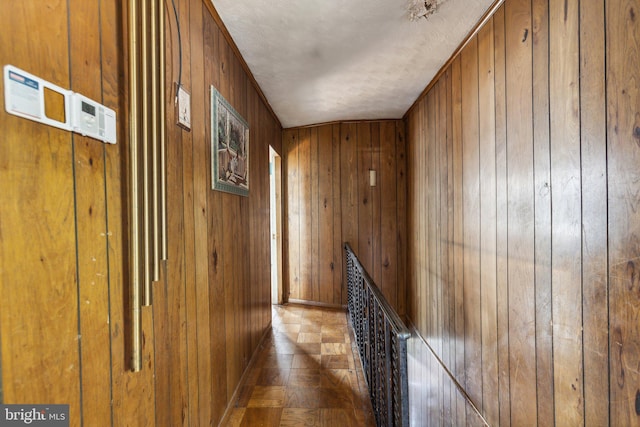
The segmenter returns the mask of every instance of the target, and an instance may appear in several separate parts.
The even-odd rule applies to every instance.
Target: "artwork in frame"
[[[212,139],[211,143],[212,157],[212,189],[227,192],[239,195],[248,196],[249,190],[249,125],[217,90],[211,85],[211,113]]]

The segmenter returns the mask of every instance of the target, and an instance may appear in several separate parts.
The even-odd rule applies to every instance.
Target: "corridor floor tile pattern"
[[[352,334],[348,328],[346,311],[342,310],[296,305],[273,306],[272,331],[263,344],[255,364],[250,368],[228,421],[227,426],[334,426],[338,427],[359,426],[376,426],[359,358]]]

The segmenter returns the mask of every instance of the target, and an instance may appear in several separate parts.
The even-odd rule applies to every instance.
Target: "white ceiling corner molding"
[[[445,2],[447,0],[408,0],[408,11],[409,17],[411,21],[417,21],[423,18],[427,19],[437,11],[439,5]]]

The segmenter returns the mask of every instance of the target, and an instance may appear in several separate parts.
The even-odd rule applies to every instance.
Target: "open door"
[[[270,146],[270,165],[269,169],[270,179],[270,224],[271,246],[271,294],[272,304],[282,304],[283,300],[282,271],[282,201],[281,192],[282,188],[281,171],[281,158]]]

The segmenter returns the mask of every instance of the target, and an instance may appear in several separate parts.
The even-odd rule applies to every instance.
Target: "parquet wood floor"
[[[333,426],[337,427],[362,426],[376,426],[357,351],[347,324],[346,311],[298,305],[273,306],[272,331],[263,344],[256,361],[247,373],[236,402],[227,422],[226,426]]]

